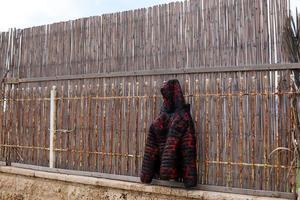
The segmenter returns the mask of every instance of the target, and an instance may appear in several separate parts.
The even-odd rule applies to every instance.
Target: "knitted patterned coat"
[[[164,101],[159,115],[151,125],[149,131],[146,143],[141,175],[141,181],[145,183],[150,183],[153,178],[159,178],[163,180],[178,180],[182,178],[186,188],[193,187],[197,184],[196,155],[196,146],[194,125],[190,113],[190,105],[185,103],[182,91],[178,80],[171,80],[163,84],[161,91]]]

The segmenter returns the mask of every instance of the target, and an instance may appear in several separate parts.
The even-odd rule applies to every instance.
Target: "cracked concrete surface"
[[[148,185],[143,184],[112,180],[98,178],[61,174],[22,169],[13,167],[0,167],[0,200],[45,200],[91,200],[95,199],[100,200],[178,200],[190,200],[194,199],[209,200],[270,200],[274,198],[232,194],[226,193],[213,192],[194,190],[186,190],[167,187]]]

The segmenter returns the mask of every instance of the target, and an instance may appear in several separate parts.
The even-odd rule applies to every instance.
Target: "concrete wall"
[[[0,166],[0,199],[23,200],[38,200],[42,199],[57,200],[90,200],[94,199],[101,200],[183,200],[199,199],[204,200],[213,200],[217,199],[226,200],[240,200],[244,199],[251,200],[269,200],[275,198],[259,197],[244,195],[239,195],[224,193],[211,192],[195,190],[186,190],[167,187],[155,186],[119,181],[97,178],[72,175],[61,174],[37,171],[12,167],[6,167]]]
[[[53,200],[62,200],[69,199],[80,200],[97,199],[102,200],[118,199],[122,200],[129,199],[127,200],[140,199],[170,199],[167,195],[156,195],[149,193],[136,192],[128,190],[123,190],[106,187],[104,187],[74,183],[60,181],[50,180],[40,178],[28,177],[24,176],[1,173],[0,176],[0,199],[8,199],[21,200],[25,199],[32,200],[44,199]],[[172,199],[181,200],[186,198],[179,197],[172,198]]]

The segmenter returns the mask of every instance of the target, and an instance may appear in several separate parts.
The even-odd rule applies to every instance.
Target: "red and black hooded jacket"
[[[190,105],[185,103],[184,97],[178,80],[170,80],[165,83],[161,89],[164,102],[159,115],[151,125],[149,131],[146,143],[141,175],[141,181],[145,183],[150,183],[154,177],[164,180],[178,180],[183,179],[184,184],[187,188],[196,186],[197,182],[196,155],[196,146],[194,124],[190,112]]]

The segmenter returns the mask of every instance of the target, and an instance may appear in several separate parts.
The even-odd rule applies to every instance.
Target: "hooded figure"
[[[153,178],[159,178],[163,180],[178,180],[182,178],[185,186],[187,188],[196,186],[197,182],[196,155],[196,146],[194,124],[190,114],[190,105],[185,103],[184,97],[178,80],[170,80],[165,83],[161,89],[161,91],[163,98],[163,105],[159,115],[150,126],[149,132],[146,143],[141,175],[141,181],[145,183],[150,183]]]

